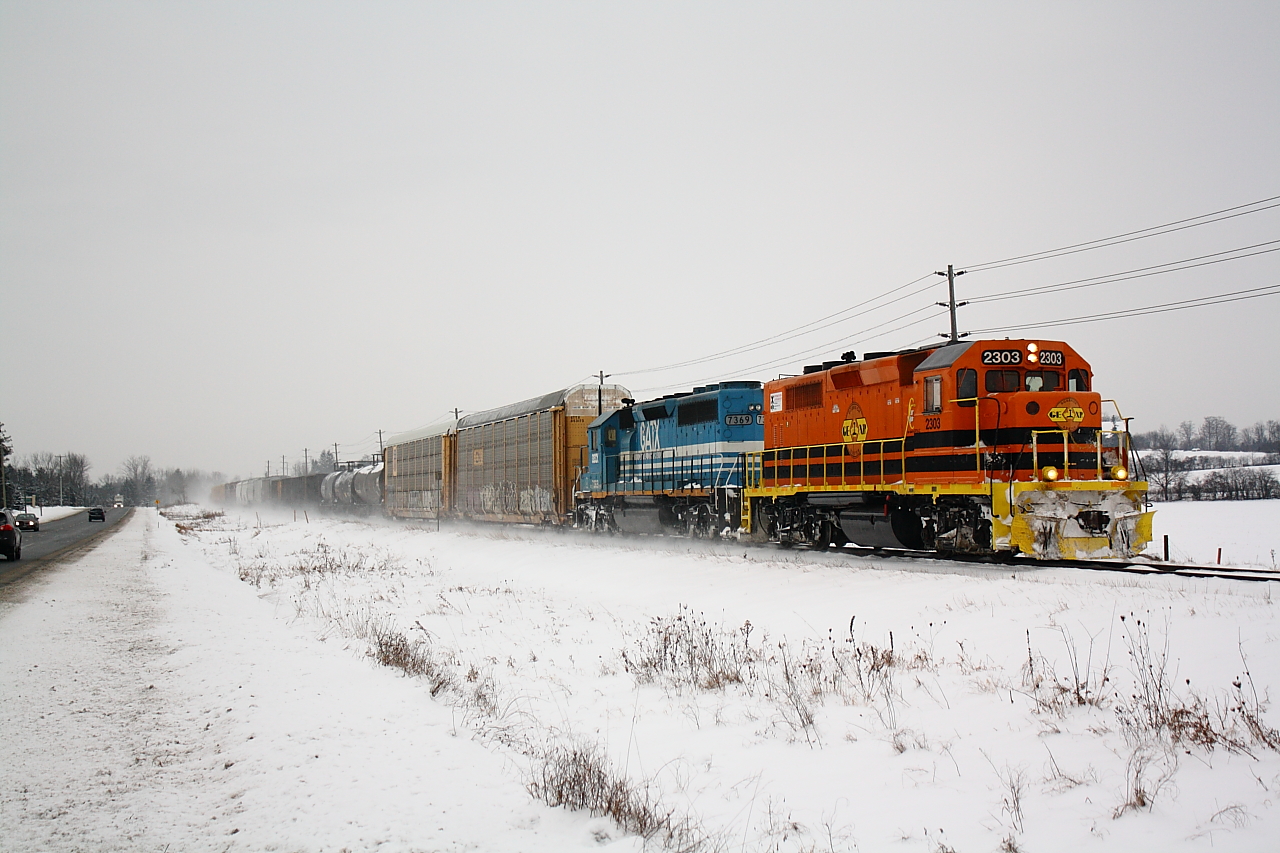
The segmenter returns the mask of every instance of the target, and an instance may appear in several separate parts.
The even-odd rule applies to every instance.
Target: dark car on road
[[[22,533],[17,525],[14,513],[9,510],[0,510],[0,551],[9,561],[18,561],[21,557]]]
[[[88,521],[101,521],[105,522],[105,510],[100,507],[93,507],[88,510]]]
[[[38,517],[31,513],[20,513],[16,515],[16,526],[24,530],[39,531],[40,526]]]

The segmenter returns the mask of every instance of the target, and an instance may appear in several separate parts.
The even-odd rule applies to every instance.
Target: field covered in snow
[[[33,585],[0,616],[6,720],[22,736],[4,747],[0,832],[12,849],[349,850],[473,850],[664,849],[746,851],[1274,850],[1280,834],[1280,708],[1280,636],[1275,585],[1036,568],[933,564],[657,539],[605,539],[514,528],[408,526],[383,522],[215,512],[185,506],[162,516],[139,510],[125,528],[78,562]],[[1161,505],[1156,530],[1170,533],[1173,556],[1271,566],[1280,502]],[[85,631],[106,635],[118,648],[82,641]]]

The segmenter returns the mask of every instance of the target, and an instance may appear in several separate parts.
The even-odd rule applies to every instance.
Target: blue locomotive
[[[623,532],[676,532],[704,538],[739,529],[745,454],[763,449],[763,393],[761,383],[736,381],[715,384],[645,402],[623,399],[623,408],[600,415],[588,425],[587,461],[580,474],[575,506],[575,523],[589,530]]]

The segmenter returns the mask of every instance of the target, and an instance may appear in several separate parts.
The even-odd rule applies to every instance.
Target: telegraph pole
[[[65,455],[57,455],[59,467],[59,506],[63,506],[63,471],[62,460]]]
[[[334,443],[334,470],[337,471],[338,469],[338,443]]]
[[[953,265],[948,264],[946,272],[935,271],[935,275],[944,276],[948,279],[949,295],[949,300],[945,303],[940,302],[935,304],[945,307],[949,307],[950,317],[950,343],[957,343],[959,339],[957,321],[957,308],[969,304],[966,302],[956,303],[954,281],[957,276],[963,275],[966,271],[954,271]]]
[[[603,380],[612,375],[605,374],[602,369],[599,373],[598,398],[597,414],[598,416],[602,414],[602,402]]]
[[[281,476],[287,476],[288,473],[284,454],[282,455],[281,472]]]
[[[454,416],[455,420],[459,420],[461,410],[455,407],[455,408],[451,410]]]
[[[304,476],[308,475],[310,474],[308,456],[308,449],[304,447]]]

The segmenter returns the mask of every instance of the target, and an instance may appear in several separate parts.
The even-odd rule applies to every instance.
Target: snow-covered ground
[[[649,846],[728,851],[1274,850],[1280,834],[1280,715],[1269,702],[1280,686],[1280,641],[1274,585],[1048,569],[917,563],[668,540],[611,540],[512,528],[435,528],[249,513],[222,517],[186,507],[167,519],[147,510],[75,562],[30,582],[0,605],[0,706],[8,731],[0,750],[0,836],[5,850],[641,850],[646,842],[589,811],[548,807],[543,800],[593,803],[650,834]],[[1213,548],[1223,518],[1244,518],[1239,553],[1266,553],[1280,524],[1280,502],[1160,506],[1175,549]]]
[[[1183,501],[1156,503],[1153,527],[1154,538],[1147,550],[1149,554],[1163,556],[1163,536],[1169,535],[1171,561],[1210,564],[1218,563],[1217,550],[1222,548],[1222,565],[1280,569],[1280,500],[1260,500],[1256,501]]]
[[[1191,449],[1189,450],[1171,450],[1171,457],[1178,460],[1191,459],[1220,459],[1225,466],[1257,465],[1267,460],[1268,453],[1249,451],[1226,451]],[[1159,451],[1153,450],[1145,450],[1143,458],[1153,458],[1158,455]]]

